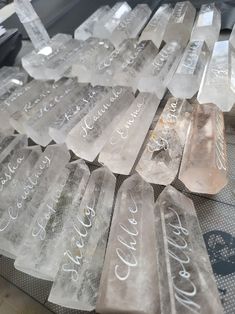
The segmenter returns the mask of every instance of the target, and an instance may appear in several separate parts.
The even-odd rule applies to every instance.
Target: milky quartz
[[[108,167],[112,172],[120,174],[127,175],[131,172],[145,138],[157,109],[160,101],[155,95],[146,93],[140,93],[126,112],[112,133],[107,143],[106,143],[99,156],[99,162]]]
[[[40,19],[29,0],[14,0],[14,4],[15,10],[21,22],[24,26],[30,38],[32,43],[37,51],[38,51],[45,47],[49,44],[50,38],[45,28]]]
[[[154,249],[155,245],[154,220],[154,195],[153,188],[147,183],[137,174],[135,174],[124,181],[118,192],[112,222],[107,250],[101,280],[96,307],[96,312],[101,314],[110,313],[139,313],[152,314],[159,313],[159,306],[158,302],[159,290],[156,288],[158,284],[156,270],[157,266],[156,254]]]
[[[215,43],[218,40],[220,32],[221,26],[221,12],[216,8],[215,3],[209,3],[211,4],[206,4],[202,5],[195,21],[195,22],[191,35],[191,40],[198,40],[205,41],[210,51],[212,51]]]
[[[74,102],[69,103],[68,106],[62,106],[64,110],[57,114],[57,116],[54,120],[50,125],[49,130],[49,134],[54,141],[58,143],[65,143],[67,136],[72,129],[95,107],[97,103],[101,101],[111,89],[111,88],[99,86],[92,87],[90,84],[81,85],[80,93]]]
[[[18,178],[20,184],[18,189],[14,191],[14,193],[9,201],[5,205],[1,203],[2,213],[0,231],[0,251],[4,254],[13,258],[15,258],[19,253],[19,249],[29,228],[34,216],[36,213],[46,193],[56,180],[65,165],[69,160],[70,156],[65,146],[52,145],[47,147],[43,154],[39,158],[31,171]]]
[[[204,41],[190,41],[187,46],[185,50],[181,60],[171,80],[168,85],[168,89],[174,97],[185,98],[190,99],[198,92],[201,82],[204,71],[210,56],[209,51]]]
[[[100,19],[99,19],[95,25],[94,30],[94,36],[100,38],[109,38],[112,33],[114,30],[119,24],[124,17],[131,11],[131,7],[129,6],[127,2],[118,2]]]
[[[191,32],[193,25],[196,13],[196,10],[192,4],[188,1],[182,1],[184,2],[180,2],[176,3],[166,29],[164,37],[164,41],[167,42],[176,40],[180,42],[183,46],[186,46],[191,34]]]
[[[110,91],[101,101],[97,102],[96,106],[73,128],[68,135],[66,141],[67,146],[78,156],[89,161],[94,161],[94,160],[100,152],[118,123],[122,117],[122,115],[130,106],[134,99],[134,97],[130,89],[128,88],[116,86],[110,90]]]
[[[227,176],[227,159],[226,144],[224,136],[224,120],[222,112],[213,104],[204,104],[202,105],[196,105],[193,115],[193,120],[190,127],[189,134],[186,141],[180,170],[179,174],[179,178],[191,192],[207,194],[216,194],[228,183]]]
[[[170,184],[175,178],[178,172],[181,160],[188,129],[191,119],[192,105],[185,100],[182,99],[170,98],[159,118],[154,130],[150,134],[146,146],[140,159],[136,167],[136,171],[148,182],[155,184],[166,185]]]
[[[231,88],[234,94],[235,92],[235,23],[229,39],[229,83]]]
[[[58,179],[50,189],[40,206],[30,227],[18,255],[14,265],[17,269],[25,272],[31,275],[42,279],[54,281],[59,268],[60,262],[63,257],[63,254],[66,248],[65,243],[66,235],[69,231],[66,227],[67,221],[75,216],[85,190],[90,174],[89,170],[84,161],[80,160],[68,164],[64,169]]]
[[[230,111],[235,101],[235,96],[231,89],[229,79],[229,41],[220,41],[215,43],[213,51],[212,56],[203,76],[197,99],[201,104],[208,103],[213,103],[217,105],[222,111]]]
[[[90,16],[76,29],[74,34],[74,38],[80,40],[85,40],[89,38],[89,37],[93,37],[94,34],[94,30],[97,22],[105,16],[109,12],[110,8],[108,5],[104,5],[106,6],[102,6],[98,9]]]
[[[151,63],[147,64],[141,73],[139,73],[137,86],[139,91],[155,93],[159,99],[162,99],[166,91],[166,88],[172,77],[177,67],[179,62],[182,55],[182,50],[180,45],[176,42],[170,42],[164,46]]]
[[[144,29],[140,37],[140,41],[145,40],[150,40],[154,43],[157,48],[160,48],[165,32],[166,28],[172,12],[172,8],[170,4],[162,4],[164,5],[160,6],[147,25]]]
[[[155,226],[157,243],[155,243],[156,251],[158,258],[157,264],[160,287],[160,297],[157,301],[161,304],[159,313],[166,314],[184,314],[195,313],[206,314],[210,313],[217,314],[222,314],[223,310],[220,302],[220,298],[203,238],[202,233],[194,206],[191,200],[171,186],[167,186],[160,195],[155,206]]]
[[[152,11],[151,10],[147,4],[139,4],[123,18],[119,24],[112,33],[110,37],[111,42],[116,46],[117,46],[124,40],[130,38],[135,38],[138,36],[148,20],[150,16]]]
[[[80,204],[74,212],[67,226],[67,232],[65,238],[65,246],[64,255],[60,264],[60,268],[49,296],[49,301],[66,307],[89,311],[94,310],[96,302],[105,253],[111,220],[114,197],[115,186],[116,180],[113,174],[107,168],[103,167],[94,171],[91,175],[84,195]]]

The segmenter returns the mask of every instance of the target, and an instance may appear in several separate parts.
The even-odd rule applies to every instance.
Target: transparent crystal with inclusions
[[[117,47],[124,40],[130,38],[135,38],[138,36],[148,20],[150,16],[152,11],[151,10],[147,4],[139,4],[123,18],[119,24],[112,33],[110,37],[109,38],[112,43]]]
[[[66,249],[64,240],[68,231],[65,227],[68,219],[74,218],[75,212],[75,207],[77,208],[84,194],[90,173],[88,168],[83,160],[79,160],[68,164],[46,196],[39,208],[38,212],[33,221],[22,245],[14,265],[17,269],[25,272],[31,275],[42,279],[54,281],[59,268],[60,262]]]
[[[136,170],[146,181],[154,184],[167,185],[174,181],[179,169],[188,128],[190,123],[193,106],[183,99],[170,98],[167,103],[154,129],[150,134],[145,148],[136,167]]]
[[[213,104],[204,104],[202,105],[196,105],[193,115],[193,119],[190,128],[185,145],[181,166],[179,174],[179,178],[191,192],[207,194],[217,194],[222,188],[226,186],[228,182],[227,175],[227,158],[226,143],[224,135],[224,120],[222,112]]]
[[[103,16],[96,24],[94,30],[94,36],[100,38],[109,38],[112,33],[119,24],[124,17],[131,11],[131,7],[129,6],[127,2],[117,2],[111,9],[108,13]]]
[[[155,247],[154,216],[154,194],[153,189],[150,184],[146,183],[138,174],[134,174],[123,182],[118,192],[111,226],[108,244],[101,279],[96,308],[96,312],[103,314],[114,313],[136,313],[151,314],[160,313],[159,308],[159,293],[157,275],[157,263],[156,254],[154,249],[149,249]]]
[[[107,87],[97,86],[93,87],[89,84],[87,84],[82,87],[81,92],[77,98],[74,103],[69,104],[68,107],[64,107],[64,111],[58,114],[56,118],[49,128],[49,134],[53,140],[57,143],[65,143],[67,136],[72,129],[95,107],[97,103],[101,101],[111,89],[111,87]]]
[[[199,314],[206,314],[210,313],[217,314],[222,314],[223,311],[218,291],[205,245],[196,212],[193,204],[191,200],[171,186],[167,186],[160,195],[155,206],[155,226],[157,243],[155,244],[158,261],[157,266],[160,285],[160,305],[162,314],[187,314],[192,313]]]
[[[155,93],[159,99],[162,99],[166,91],[166,88],[172,77],[177,67],[179,62],[182,55],[182,49],[180,45],[176,42],[170,42],[164,46],[151,63],[147,64],[146,66],[137,78],[138,80],[138,87],[139,91]]]
[[[69,153],[64,145],[49,145],[37,161],[29,175],[21,177],[21,184],[18,190],[14,194],[14,195],[8,203],[1,218],[0,235],[0,251],[3,251],[6,255],[14,258],[18,255],[20,246],[32,222],[33,218],[37,211],[47,192],[57,179],[65,165],[69,161],[70,157]]]
[[[189,99],[193,97],[198,91],[200,86],[203,74],[206,66],[209,60],[210,53],[204,41],[190,41],[186,48],[184,52],[181,60],[171,80],[168,85],[168,89],[174,97],[185,98]]]
[[[133,101],[134,97],[130,89],[124,87],[116,86],[98,103],[70,132],[67,137],[66,142],[67,146],[78,156],[89,161],[93,161],[98,155],[109,138],[111,133],[114,129],[124,113],[129,107]]]
[[[201,104],[208,103],[213,103],[218,106],[220,110],[225,111],[230,111],[235,101],[235,96],[231,89],[229,81],[229,45],[228,41],[220,41],[215,43],[212,55],[208,65],[204,73],[202,82],[201,83],[197,99]]]
[[[0,139],[0,163],[2,163],[7,156],[13,151],[21,148],[27,145],[28,141],[27,136],[25,135],[12,135],[14,134],[6,135],[6,137],[4,133],[2,133]]]
[[[109,139],[102,150],[99,156],[99,162],[109,168],[112,172],[125,175],[128,175],[131,171],[135,163],[137,157],[148,131],[158,107],[160,101],[154,94],[144,93],[140,93],[126,112],[112,133]]]
[[[49,301],[66,307],[89,311],[94,310],[96,302],[105,253],[111,220],[116,180],[114,176],[107,168],[103,167],[94,171],[91,175],[84,195],[81,203],[74,213],[67,226],[64,255],[60,264],[60,268],[49,296]]]
[[[147,40],[152,40],[152,41],[158,49],[160,48],[165,32],[166,28],[172,12],[172,8],[170,4],[163,4],[163,5],[159,7],[159,8],[154,15],[143,31],[140,37],[140,41]]]
[[[94,30],[97,22],[101,19],[109,12],[110,8],[108,5],[104,5],[106,6],[102,6],[98,9],[90,16],[76,29],[74,34],[74,38],[78,40],[85,40],[89,38],[94,36]]]
[[[186,46],[191,34],[191,32],[193,25],[196,13],[196,10],[194,6],[188,1],[182,1],[184,2],[180,2],[176,3],[166,29],[164,37],[164,42],[168,42],[176,40],[182,44],[184,46]]]
[[[220,32],[221,26],[221,12],[216,8],[215,3],[209,3],[211,4],[206,4],[202,5],[198,15],[197,15],[191,35],[191,40],[198,40],[205,41],[210,51],[212,51],[215,43],[218,40]]]
[[[14,0],[14,5],[16,13],[18,16],[21,22],[24,26],[35,49],[38,51],[49,45],[50,39],[50,38],[45,28],[40,19],[29,0]]]

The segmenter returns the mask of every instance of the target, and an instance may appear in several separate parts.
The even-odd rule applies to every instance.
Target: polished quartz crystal
[[[192,110],[193,106],[183,99],[170,98],[159,118],[154,130],[150,132],[145,149],[136,167],[136,171],[148,182],[163,185],[167,185],[174,181],[179,169],[188,128],[190,123]]]
[[[179,174],[179,178],[191,192],[194,192],[206,194],[216,194],[228,183],[227,176],[227,161],[226,142],[224,136],[224,121],[222,112],[213,104],[205,104],[203,105],[196,105],[193,115],[193,120],[191,124],[189,134],[187,138]]]
[[[164,5],[160,6],[152,18],[143,31],[140,37],[140,41],[146,40],[150,40],[154,43],[157,48],[161,48],[160,47],[162,43],[166,28],[172,12],[172,8],[170,4],[162,4]]]
[[[64,242],[65,246],[63,257],[61,261],[59,270],[49,296],[49,301],[63,306],[80,310],[90,311],[94,310],[96,302],[100,279],[103,266],[109,231],[111,220],[116,180],[113,174],[107,168],[103,167],[92,172],[84,195],[81,202],[80,206],[76,206],[67,224]]]
[[[207,46],[204,41],[190,41],[185,50],[181,60],[172,79],[171,80],[168,85],[168,89],[174,97],[185,98],[189,99],[193,97],[198,91],[201,83],[202,77],[210,55]]]
[[[154,248],[156,247],[154,228],[154,194],[153,189],[150,184],[146,183],[137,173],[125,180],[118,191],[105,259],[96,307],[96,313],[106,314],[113,313],[117,314],[122,313],[133,313],[153,314],[160,313],[158,281],[156,269],[157,267],[157,256]]]
[[[157,268],[158,266],[159,285],[155,287],[157,290],[160,284],[160,296],[159,301],[162,314],[187,314],[191,313],[204,314],[222,314],[223,310],[208,255],[195,209],[191,200],[171,186],[167,186],[160,195],[156,203],[155,207],[156,253],[158,257]]]

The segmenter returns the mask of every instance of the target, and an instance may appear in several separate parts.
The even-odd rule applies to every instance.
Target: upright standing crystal
[[[123,113],[128,109],[134,98],[133,94],[131,93],[130,89],[118,86],[110,90],[106,97],[99,102],[97,104],[70,132],[67,137],[66,142],[67,146],[78,156],[89,161],[93,161],[99,153],[105,144],[114,128],[121,118]]]
[[[131,172],[145,138],[157,109],[160,101],[155,95],[146,93],[140,93],[126,112],[112,133],[110,138],[102,150],[99,156],[99,162],[109,168],[112,172],[127,175]]]
[[[172,77],[177,67],[181,57],[182,53],[182,49],[180,45],[176,42],[170,42],[164,46],[151,63],[147,64],[147,65],[139,75],[138,78],[138,87],[139,91],[155,93],[159,99],[162,99],[166,91],[166,88]]]
[[[122,19],[131,11],[131,7],[129,6],[127,2],[117,2],[108,12],[108,13],[103,16],[96,24],[94,30],[94,36],[100,38],[109,38],[112,33],[114,30],[119,24]]]
[[[14,2],[15,10],[21,22],[24,26],[36,50],[40,50],[45,47],[49,45],[50,38],[45,28],[40,19],[29,0],[14,0]]]
[[[73,213],[67,226],[67,231],[65,239],[65,246],[64,255],[60,265],[60,268],[50,294],[49,301],[53,302],[66,307],[89,311],[94,310],[96,302],[100,279],[103,266],[111,219],[116,179],[107,168],[102,167],[94,171],[89,179],[88,184],[80,205]]]
[[[229,45],[228,41],[220,41],[215,43],[211,59],[206,69],[202,80],[197,99],[201,104],[208,103],[213,103],[217,105],[222,111],[230,111],[235,101],[235,96],[231,89],[229,81]]]
[[[110,7],[107,5],[103,6],[102,6],[98,9],[89,17],[76,29],[74,34],[74,38],[78,40],[85,40],[89,38],[94,36],[94,32],[95,28],[97,22],[105,16],[106,16],[109,11],[110,11]]]
[[[172,12],[172,8],[170,4],[165,4],[161,6],[160,6],[152,18],[143,31],[140,37],[140,41],[147,40],[152,40],[152,41],[158,49],[160,48],[165,32],[166,28]]]
[[[173,77],[169,83],[168,88],[171,93],[174,97],[186,98],[189,99],[193,97],[198,91],[200,86],[203,74],[206,66],[209,59],[209,51],[204,41],[190,41],[185,50],[181,60]]]
[[[117,46],[124,40],[130,38],[136,38],[140,33],[142,29],[145,25],[149,18],[151,14],[151,10],[147,4],[139,4],[123,18],[119,24],[112,33],[110,37],[110,41],[116,46]]]
[[[157,263],[156,255],[153,248],[155,247],[154,218],[154,197],[153,188],[136,174],[124,181],[118,192],[114,212],[106,255],[101,280],[96,308],[96,312],[103,314],[114,313],[133,313],[154,314],[159,313],[159,306],[158,301],[160,291],[156,288],[158,284],[156,269]]]
[[[7,203],[5,207],[1,209],[2,215],[0,229],[0,249],[5,254],[14,258],[19,254],[19,249],[29,228],[34,216],[36,213],[47,191],[54,183],[57,179],[66,163],[69,161],[70,156],[65,146],[52,145],[47,147],[45,151],[37,161],[30,174],[27,173],[19,179],[20,179],[21,184],[18,190],[16,190],[12,198]]]
[[[220,11],[216,8],[215,3],[209,3],[211,4],[206,4],[202,5],[199,14],[198,14],[192,31],[191,38],[192,41],[198,40],[205,41],[210,51],[212,51],[215,43],[218,40],[220,32],[221,26],[221,15]]]
[[[170,98],[167,103],[154,129],[150,134],[144,151],[137,165],[136,170],[146,181],[156,184],[167,185],[173,182],[178,172],[188,129],[191,118],[192,106],[185,100],[173,98]]]
[[[68,164],[55,183],[51,188],[40,206],[30,227],[27,235],[20,249],[14,265],[18,269],[34,276],[42,279],[54,281],[59,268],[60,262],[66,249],[65,244],[66,234],[70,231],[65,228],[68,218],[73,219],[76,214],[76,210],[79,205],[88,181],[90,172],[83,159],[69,164]]]
[[[158,261],[157,266],[160,285],[160,312],[163,314],[184,314],[195,313],[206,314],[210,313],[217,314],[222,314],[223,310],[221,305],[217,287],[214,278],[200,227],[193,203],[190,199],[169,185],[163,191],[160,195],[156,203],[155,210],[155,226],[157,243],[155,244]]]
[[[176,3],[175,8],[174,6],[173,12],[169,20],[164,37],[164,41],[168,42],[176,40],[180,42],[183,46],[186,46],[190,36],[194,21],[196,13],[196,10],[192,4],[188,1],[183,1],[185,2],[180,2]]]
[[[205,104],[203,105],[196,105],[193,115],[193,120],[191,124],[189,134],[186,141],[183,157],[179,174],[179,178],[191,192],[210,194],[217,194],[227,183],[227,159],[226,144],[224,136],[224,121],[222,112],[213,104]]]

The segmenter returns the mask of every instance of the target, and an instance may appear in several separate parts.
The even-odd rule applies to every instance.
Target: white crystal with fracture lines
[[[147,4],[139,4],[123,18],[119,24],[112,33],[109,39],[116,46],[118,46],[124,40],[130,38],[136,38],[140,33],[142,29],[145,25],[149,18],[151,14],[151,10]]]
[[[165,4],[161,6],[160,6],[152,18],[143,31],[140,37],[140,41],[146,40],[150,40],[154,43],[157,48],[160,48],[161,44],[163,40],[166,28],[172,12],[172,8],[170,4]]]
[[[212,51],[215,43],[218,40],[220,32],[221,26],[221,12],[216,8],[215,3],[208,3],[210,4],[205,4],[201,6],[200,10],[196,18],[193,29],[191,35],[191,40],[198,40],[205,41],[210,51]]]
[[[85,40],[89,38],[94,36],[94,32],[95,28],[97,22],[105,16],[109,12],[110,8],[108,5],[104,5],[106,6],[102,6],[98,9],[90,16],[76,29],[74,34],[74,38],[78,40]]]
[[[25,272],[31,275],[42,279],[54,281],[59,268],[60,262],[63,257],[63,254],[66,248],[65,245],[66,234],[69,232],[66,228],[67,221],[75,216],[76,212],[86,188],[90,173],[88,168],[83,160],[79,160],[68,164],[64,169],[58,179],[49,190],[45,198],[41,204],[30,227],[23,243],[19,250],[19,254],[14,264],[17,269]]]
[[[183,99],[170,98],[167,103],[154,129],[150,134],[145,148],[136,167],[136,171],[147,181],[154,184],[167,185],[173,182],[178,172],[183,152],[184,144],[186,139],[188,127],[189,128],[193,106]]]
[[[168,42],[176,40],[182,44],[184,46],[186,46],[191,34],[191,32],[193,25],[196,13],[196,10],[192,3],[188,1],[182,1],[184,2],[180,2],[176,3],[171,16],[168,23],[164,37],[164,42]]]
[[[181,57],[182,53],[182,49],[179,43],[172,41],[174,42],[170,42],[164,46],[151,63],[147,64],[139,75],[138,78],[138,87],[139,91],[155,93],[159,99],[162,99],[166,91],[166,88],[172,77],[177,67]]]
[[[206,314],[210,313],[217,314],[222,314],[223,310],[210,262],[203,238],[202,233],[194,206],[191,200],[171,186],[167,186],[160,195],[155,206],[155,226],[157,243],[155,243],[156,251],[158,258],[158,263],[157,263],[160,286],[160,305],[162,314],[187,314],[191,313],[198,314]]]
[[[112,172],[125,175],[128,175],[131,171],[134,165],[149,128],[156,112],[160,101],[155,95],[146,93],[140,93],[126,112],[112,133],[108,141],[100,153],[98,161],[108,167]]]
[[[47,147],[45,151],[37,161],[31,172],[21,178],[21,185],[4,209],[4,212],[1,218],[0,231],[0,250],[7,252],[8,256],[16,257],[19,252],[19,248],[23,240],[35,214],[49,188],[55,182],[66,163],[69,161],[70,156],[65,146],[53,145]]]
[[[111,89],[104,98],[99,101],[93,109],[71,130],[67,137],[66,142],[67,146],[78,156],[89,161],[93,161],[98,155],[110,136],[111,133],[114,129],[124,113],[129,107],[134,99],[134,96],[129,88],[121,87],[118,86]]]
[[[118,192],[112,222],[101,280],[96,308],[96,312],[101,314],[116,313],[133,313],[153,314],[160,313],[159,304],[158,300],[159,296],[157,272],[157,262],[155,250],[154,213],[154,194],[153,189],[150,184],[146,183],[137,173],[124,181]]]
[[[181,60],[171,80],[168,85],[168,89],[174,97],[185,98],[189,99],[193,97],[198,91],[201,83],[202,77],[210,55],[207,46],[204,41],[190,41],[187,46],[184,52]]]
[[[74,308],[80,310],[92,311],[95,307],[100,280],[105,254],[111,220],[116,179],[112,173],[107,168],[103,167],[94,171],[91,175],[84,195],[80,204],[73,213],[67,226],[67,232],[65,235],[65,247],[63,259],[60,264],[60,268],[49,296],[49,301],[67,307]]]

